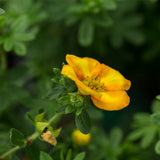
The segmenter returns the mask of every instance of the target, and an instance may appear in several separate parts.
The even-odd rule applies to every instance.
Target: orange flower
[[[98,108],[106,110],[119,110],[129,105],[130,99],[125,90],[129,89],[131,85],[131,82],[123,77],[119,72],[104,64],[100,64],[97,60],[90,58],[86,57],[82,58],[72,55],[67,54],[66,56],[66,60],[68,63],[68,65],[64,65],[62,69],[61,73],[65,75],[76,83],[78,90],[81,95],[91,95],[91,98],[93,102]]]

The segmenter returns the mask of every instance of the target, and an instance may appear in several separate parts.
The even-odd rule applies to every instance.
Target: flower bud
[[[73,142],[79,146],[81,146],[89,144],[91,138],[91,134],[90,133],[86,134],[81,133],[79,130],[74,130],[72,134],[72,138]]]
[[[77,94],[73,94],[72,96],[71,94],[70,100],[73,106],[74,105],[76,107],[81,107],[83,104],[83,97]]]

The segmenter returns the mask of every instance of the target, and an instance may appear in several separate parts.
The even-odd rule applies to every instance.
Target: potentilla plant
[[[76,127],[71,136],[74,143],[78,146],[83,146],[87,145],[90,141],[91,137],[95,138],[90,135],[91,123],[90,117],[88,113],[88,109],[97,108],[110,111],[123,109],[129,105],[130,99],[126,92],[131,87],[131,82],[125,78],[121,73],[110,67],[104,64],[99,63],[97,60],[87,57],[81,58],[74,55],[70,55],[66,55],[66,60],[68,64],[63,64],[62,70],[55,68],[53,69],[54,75],[52,80],[53,84],[52,88],[50,92],[47,96],[48,100],[55,100],[58,105],[52,107],[55,109],[56,106],[56,112],[48,121],[45,117],[46,113],[41,110],[41,113],[35,116],[29,113],[27,113],[28,118],[30,119],[36,130],[34,133],[27,137],[20,131],[16,129],[11,129],[10,134],[10,138],[11,142],[15,147],[0,156],[1,160],[11,157],[12,154],[20,149],[28,147],[32,144],[35,139],[39,138],[39,139],[48,143],[53,146],[55,146],[59,143],[57,138],[63,131],[63,124],[59,127],[56,125],[63,116],[63,115],[72,113],[73,116],[74,114]],[[42,160],[46,159],[53,160],[47,153],[41,152],[39,158]],[[83,160],[85,157],[85,152],[80,152],[82,153],[77,154],[74,160]],[[68,160],[72,159],[72,151],[68,149],[67,153],[66,158]],[[63,152],[60,157],[63,160],[64,158]]]

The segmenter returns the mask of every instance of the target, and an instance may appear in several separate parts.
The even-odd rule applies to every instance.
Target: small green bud
[[[59,68],[53,68],[53,73],[56,75],[60,75],[61,73],[61,72]]]
[[[84,101],[82,96],[81,96],[77,94],[73,94],[70,96],[70,100],[72,104],[73,105],[77,107],[81,107],[83,105],[83,101]]]

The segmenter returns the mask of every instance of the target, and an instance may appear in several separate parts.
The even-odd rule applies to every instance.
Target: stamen
[[[81,80],[85,85],[94,90],[98,92],[101,92],[105,91],[104,88],[104,84],[101,84],[99,80],[93,79],[89,79],[85,80]]]

